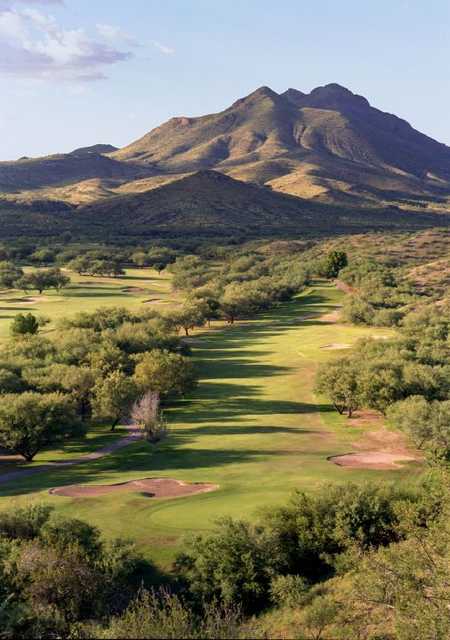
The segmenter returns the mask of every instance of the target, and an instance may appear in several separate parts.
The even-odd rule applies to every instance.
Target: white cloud
[[[129,46],[134,47],[138,47],[142,46],[137,39],[132,36],[128,33],[119,27],[113,25],[107,24],[97,24],[96,27],[97,31],[101,37],[108,41],[118,43],[123,43]]]
[[[175,53],[175,49],[174,49],[163,44],[157,41],[152,41],[153,46],[156,48],[162,53],[166,55],[171,55]]]
[[[0,73],[26,78],[41,79],[52,79],[82,82],[104,79],[106,69],[112,65],[130,59],[133,54],[129,51],[122,51],[112,39],[93,38],[82,28],[67,29],[60,26],[55,19],[38,9],[30,7],[30,0],[25,0],[28,6],[24,7],[13,6],[12,2],[4,2],[0,1]],[[57,0],[41,0],[33,4],[62,4]],[[121,38],[122,43],[132,47],[131,38]]]

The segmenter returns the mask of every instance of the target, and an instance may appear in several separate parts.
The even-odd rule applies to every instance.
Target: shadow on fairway
[[[309,414],[331,410],[330,406],[283,400],[272,400],[261,397],[267,385],[257,383],[259,378],[272,378],[288,373],[292,367],[272,365],[261,361],[262,357],[270,356],[271,352],[264,350],[264,339],[293,329],[294,324],[321,324],[320,315],[335,309],[336,305],[324,304],[327,298],[313,291],[289,303],[283,304],[250,322],[196,335],[195,344],[191,345],[200,376],[201,383],[190,396],[173,404],[167,410],[167,417],[172,428],[167,440],[155,447],[145,442],[138,442],[101,459],[69,468],[61,468],[49,471],[0,487],[0,495],[20,495],[67,484],[83,484],[95,481],[109,482],[102,473],[113,478],[115,474],[128,473],[136,477],[168,476],[175,471],[182,478],[184,470],[216,468],[223,466],[263,460],[280,455],[280,450],[264,450],[253,448],[236,449],[230,444],[229,448],[200,448],[200,436],[246,436],[266,434],[285,434],[296,433],[299,437],[320,432],[312,430],[270,424],[266,426],[246,425],[254,416],[292,414]],[[284,451],[282,455],[291,455],[290,451]],[[311,318],[311,314],[317,314],[317,319]]]

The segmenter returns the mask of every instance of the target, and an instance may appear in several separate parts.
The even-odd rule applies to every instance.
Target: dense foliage
[[[156,392],[163,403],[173,395],[186,393],[195,385],[196,375],[183,346],[166,321],[153,312],[134,314],[122,308],[100,309],[92,314],[81,313],[61,322],[58,329],[45,336],[31,331],[15,331],[15,337],[0,350],[0,445],[30,461],[44,447],[82,433],[92,419],[109,422],[112,429],[121,421],[129,420],[133,403],[150,391]],[[19,319],[22,324],[28,319]]]

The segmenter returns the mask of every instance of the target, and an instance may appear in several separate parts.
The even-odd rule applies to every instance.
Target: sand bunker
[[[145,289],[140,287],[134,286],[127,286],[122,289],[122,292],[127,293],[141,293],[146,291]]]
[[[330,457],[329,460],[338,466],[365,469],[394,469],[403,468],[401,462],[408,462],[416,460],[415,456],[402,453],[396,453],[377,451],[365,451],[367,452],[355,453],[338,456]]]
[[[218,485],[201,483],[187,483],[173,479],[167,478],[145,478],[140,480],[108,485],[69,485],[48,490],[50,494],[76,498],[101,496],[117,492],[140,492],[148,497],[159,498],[173,498],[191,495],[213,491],[218,489]]]
[[[39,302],[47,301],[50,299],[46,296],[41,295],[43,296],[33,296],[14,299],[8,300],[7,302],[13,303],[20,306],[23,305],[28,305],[35,304]]]
[[[164,304],[168,302],[167,300],[163,300],[158,298],[153,298],[155,299],[150,299],[143,302],[143,304],[148,305],[160,304]]]
[[[330,343],[332,344],[328,344],[321,347],[320,348],[324,350],[335,350],[348,349],[352,346],[351,345],[346,343]]]

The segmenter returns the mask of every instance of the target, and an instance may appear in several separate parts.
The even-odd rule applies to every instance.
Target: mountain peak
[[[289,88],[284,93],[280,94],[287,99],[292,103],[298,106],[302,105],[306,94],[299,90],[293,88]]]
[[[267,98],[274,100],[279,99],[280,96],[268,86],[261,86],[246,96],[237,100],[232,106],[231,108],[244,104],[251,104],[256,103]]]
[[[114,152],[118,150],[118,148],[112,145],[108,144],[96,144],[91,146],[78,148],[69,153],[72,155],[78,155],[97,154],[101,154],[110,153]]]
[[[370,105],[365,97],[355,94],[345,87],[336,83],[330,83],[323,86],[319,86],[312,90],[308,96],[306,96],[307,106],[330,108],[336,106],[360,106],[369,107]]]

